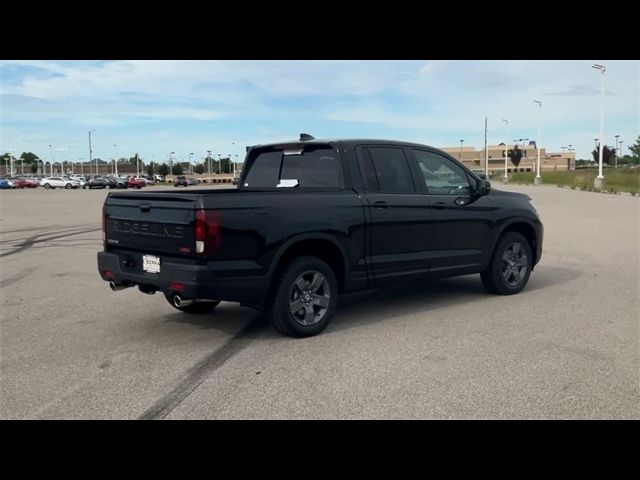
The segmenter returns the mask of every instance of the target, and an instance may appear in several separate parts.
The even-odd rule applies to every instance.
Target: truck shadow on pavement
[[[488,293],[484,288],[478,275],[471,275],[435,280],[422,280],[390,287],[343,295],[339,299],[335,319],[328,328],[328,332],[353,328],[410,314],[421,313],[468,303],[478,303],[501,298],[505,300],[518,297],[534,291],[550,287],[555,287],[579,278],[583,272],[568,268],[542,265],[532,275],[526,288],[516,297],[502,297]],[[165,316],[163,322],[173,322],[181,324],[190,324],[202,329],[216,329],[233,336],[244,326],[254,325],[250,331],[259,336],[268,338],[281,336],[269,326],[267,315],[263,312],[233,303],[222,302],[211,314],[192,315],[175,311]]]
[[[426,280],[353,294],[344,295],[340,298],[335,319],[328,328],[331,332],[348,329],[409,314],[422,313],[468,303],[478,303],[501,297],[489,293],[485,290],[478,274],[435,280]],[[538,290],[563,284],[576,279],[583,274],[579,271],[563,267],[541,266],[533,273],[526,288],[518,295],[513,298]],[[506,301],[509,297],[502,297]]]

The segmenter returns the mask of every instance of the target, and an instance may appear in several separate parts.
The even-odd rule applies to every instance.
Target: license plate
[[[160,273],[160,258],[156,256],[150,255],[143,255],[143,271],[150,273]]]

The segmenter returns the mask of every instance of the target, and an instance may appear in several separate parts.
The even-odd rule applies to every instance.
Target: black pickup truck
[[[488,292],[506,295],[522,291],[542,254],[543,226],[527,195],[490,189],[490,184],[443,151],[419,144],[377,140],[317,140],[305,134],[297,141],[255,146],[248,150],[238,188],[108,194],[103,207],[104,251],[98,253],[99,274],[115,290],[136,286],[144,293],[162,292],[173,307],[188,313],[210,313],[221,300],[266,308],[274,327],[283,334],[299,337],[317,334],[327,326],[336,308],[338,294],[382,286],[400,281],[479,273]]]

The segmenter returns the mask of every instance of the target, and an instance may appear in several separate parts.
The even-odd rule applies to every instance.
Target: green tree
[[[155,163],[153,162],[151,162],[147,165],[146,170],[148,176],[153,176],[155,173]]]
[[[629,149],[632,155],[631,154],[633,162],[633,163],[638,164],[640,163],[640,135],[639,135],[633,145],[629,146]]]
[[[603,163],[606,163],[608,165],[614,165],[616,152],[616,149],[605,145],[603,148]],[[592,155],[596,163],[600,162],[599,161],[599,144],[598,148],[592,151]]]
[[[31,152],[23,152],[20,157],[25,163],[32,163],[36,162],[40,160],[38,156],[35,154]]]
[[[38,172],[38,162],[33,162],[35,163],[31,163],[30,168],[31,168],[31,172],[35,174],[36,173]]]
[[[205,168],[204,164],[198,164],[194,167],[194,171],[199,174],[203,174],[205,170]]]
[[[181,163],[175,163],[172,168],[172,174],[175,175],[182,175],[183,173],[183,167]]]
[[[163,164],[160,165],[158,169],[158,173],[164,177],[168,175],[169,173],[169,167],[168,165],[163,163]]]
[[[509,150],[508,153],[508,157],[509,155],[511,161],[516,168],[518,167],[521,160],[523,156],[523,150],[519,149],[517,145],[515,145],[514,148]]]

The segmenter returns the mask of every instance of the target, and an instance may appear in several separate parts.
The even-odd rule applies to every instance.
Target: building
[[[563,171],[575,169],[575,152],[547,152],[545,148],[540,148],[541,169],[541,173],[551,171]],[[485,152],[484,148],[477,150],[473,147],[442,147],[441,149],[464,163],[469,169],[484,171],[485,165]],[[517,168],[509,159],[507,166],[508,173],[523,172],[535,172],[536,168],[537,154],[535,142],[529,142],[529,145],[518,147],[523,150],[523,156]],[[504,172],[504,144],[498,145],[488,145],[488,169],[490,174],[496,172]],[[513,148],[512,144],[509,148]]]

